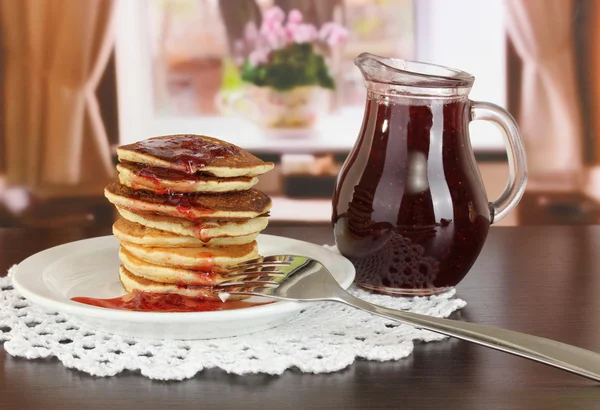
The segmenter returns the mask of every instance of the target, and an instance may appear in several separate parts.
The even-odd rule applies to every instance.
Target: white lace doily
[[[310,305],[287,324],[263,332],[223,339],[186,341],[128,338],[82,328],[70,321],[67,315],[44,311],[28,302],[13,289],[10,276],[0,278],[0,340],[9,354],[30,359],[55,357],[66,366],[97,376],[112,376],[125,370],[138,371],[147,378],[165,380],[184,380],[207,368],[221,368],[227,372],[241,375],[251,373],[282,374],[287,368],[298,368],[301,372],[318,373],[338,371],[350,365],[358,358],[381,361],[398,360],[411,354],[415,340],[427,342],[445,339],[442,335],[389,321],[338,303],[322,303]],[[466,305],[465,301],[454,297],[454,290],[439,296],[411,298],[397,298],[372,294],[353,287],[350,292],[356,296],[373,303],[393,308],[440,317],[445,317]]]

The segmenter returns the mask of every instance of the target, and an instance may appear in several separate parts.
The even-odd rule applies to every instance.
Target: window
[[[470,97],[505,105],[505,41],[502,0],[455,0],[451,2],[443,0],[333,0],[327,3],[344,5],[334,7],[331,16],[349,29],[349,39],[343,48],[331,50],[329,58],[338,85],[318,126],[311,130],[283,131],[262,128],[239,116],[231,115],[231,107],[223,91],[234,89],[238,80],[232,50],[234,40],[230,34],[241,28],[226,25],[217,0],[149,0],[119,2],[117,25],[117,60],[121,143],[128,143],[156,135],[180,132],[201,132],[231,141],[252,150],[283,153],[347,152],[354,143],[363,115],[364,91],[360,75],[352,63],[353,57],[362,51],[438,63],[463,69],[476,75],[476,83]],[[503,141],[490,124],[475,124],[471,125],[475,150],[503,151]],[[258,0],[257,5],[263,10],[272,5],[272,1]],[[295,138],[298,133],[308,134],[301,139]]]

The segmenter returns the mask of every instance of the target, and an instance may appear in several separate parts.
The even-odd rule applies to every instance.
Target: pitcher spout
[[[354,63],[360,70],[367,84],[367,88],[373,85],[380,89],[383,84],[392,87],[400,87],[397,91],[411,92],[410,88],[418,89],[420,94],[429,94],[442,96],[453,95],[467,95],[474,81],[474,77],[470,74],[463,71],[438,65],[395,58],[389,58],[363,52],[354,59]]]

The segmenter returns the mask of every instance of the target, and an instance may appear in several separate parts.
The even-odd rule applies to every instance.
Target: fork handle
[[[355,308],[372,313],[379,316],[470,342],[532,360],[576,374],[600,382],[600,354],[553,340],[494,327],[468,322],[432,317],[414,313],[395,310],[372,304],[344,292],[332,300],[344,303]]]

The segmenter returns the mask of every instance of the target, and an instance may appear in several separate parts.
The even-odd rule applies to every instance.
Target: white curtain
[[[28,186],[35,189],[64,186],[81,186],[93,183],[105,183],[113,174],[109,144],[95,92],[109,58],[114,43],[113,30],[113,0],[0,0],[0,30],[4,41],[0,50],[4,65],[4,105],[0,114],[5,116],[6,177],[10,184]]]
[[[555,185],[559,185],[559,180],[565,177],[570,178],[574,184],[581,172],[583,162],[582,157],[582,131],[580,105],[577,95],[577,87],[573,38],[574,4],[573,0],[506,0],[507,12],[507,30],[523,63],[521,105],[518,119],[525,141],[531,182],[546,180]]]

